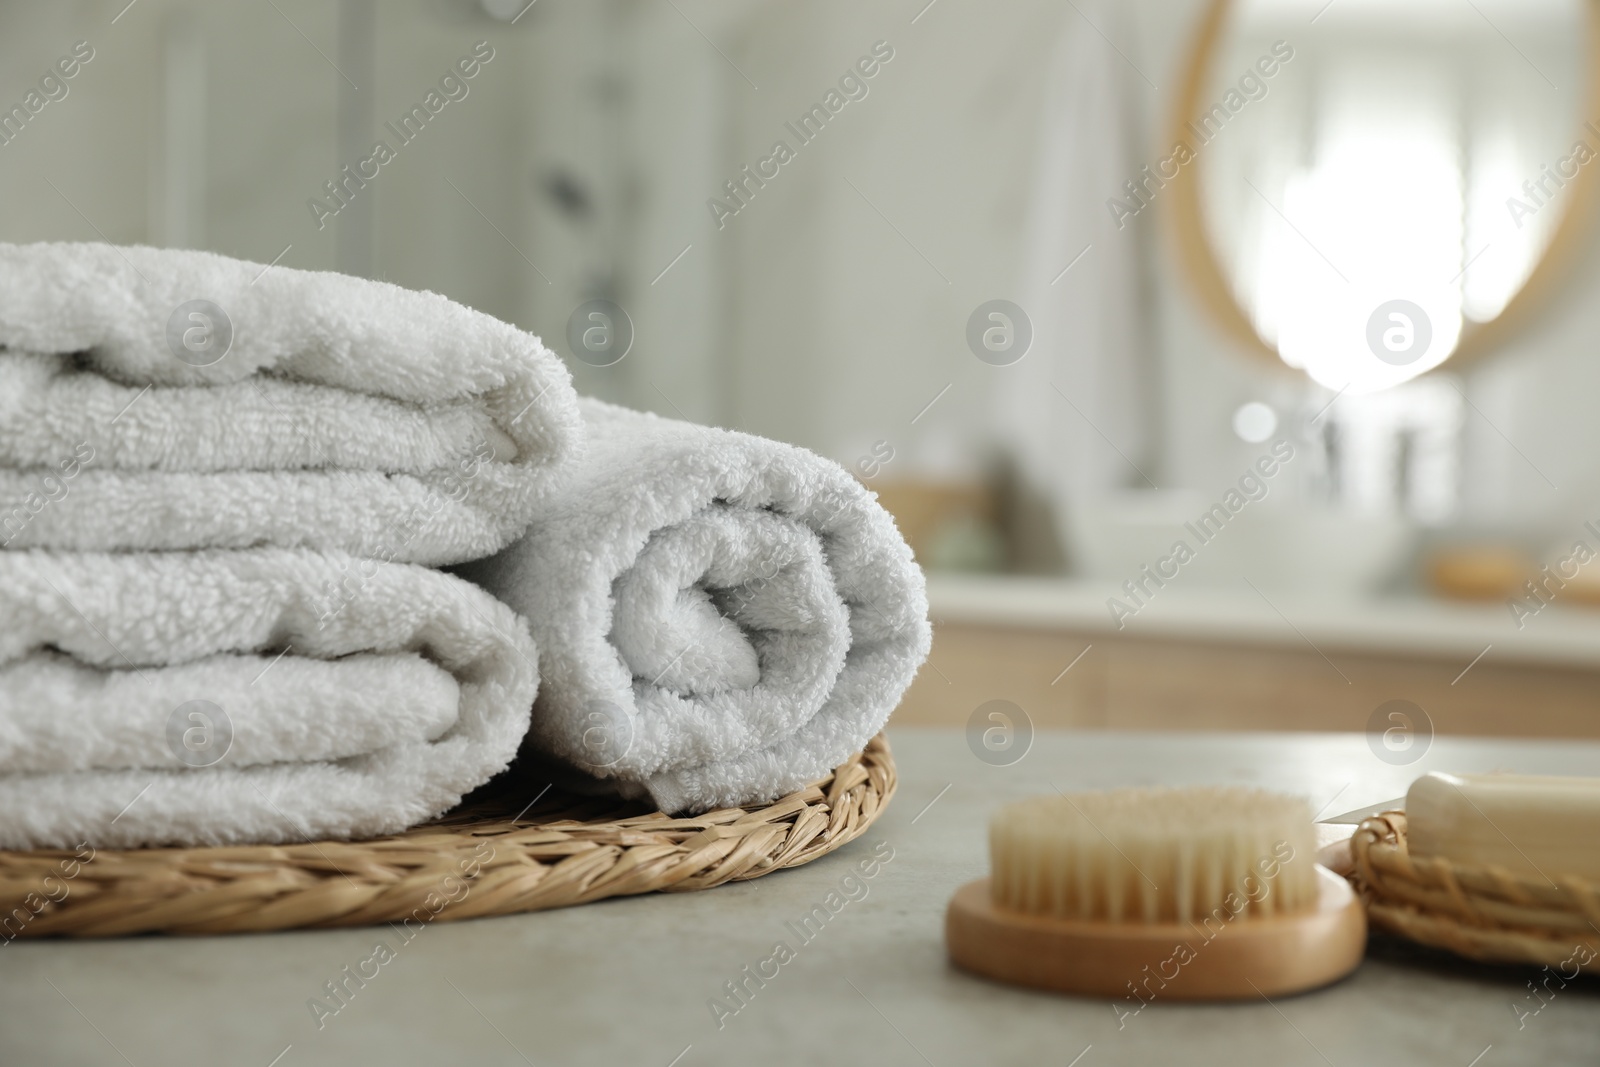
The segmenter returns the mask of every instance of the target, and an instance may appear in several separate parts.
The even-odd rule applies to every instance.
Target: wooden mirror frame
[[[1464,319],[1456,347],[1447,358],[1427,373],[1451,366],[1457,370],[1477,363],[1507,344],[1533,317],[1533,312],[1555,292],[1585,248],[1600,184],[1600,159],[1583,166],[1572,180],[1568,202],[1533,270],[1495,318],[1479,323]],[[1196,151],[1195,158],[1168,181],[1172,188],[1170,219],[1180,267],[1223,332],[1250,353],[1297,375],[1304,372],[1285,363],[1278,352],[1257,333],[1245,309],[1241,307],[1223,270],[1202,213],[1200,171],[1205,153]],[[1171,144],[1189,144],[1187,123],[1200,117],[1212,65],[1235,0],[1211,0],[1198,26],[1183,72],[1169,130]],[[1584,0],[1589,80],[1581,109],[1591,121],[1600,121],[1600,0]]]

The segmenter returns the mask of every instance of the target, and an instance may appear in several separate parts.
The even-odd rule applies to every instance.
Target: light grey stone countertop
[[[942,941],[942,910],[955,887],[985,873],[985,820],[999,803],[1035,792],[1149,783],[1247,783],[1304,793],[1329,815],[1399,795],[1414,776],[1432,768],[1600,775],[1600,743],[1439,739],[1409,767],[1380,762],[1361,735],[1041,733],[1021,761],[1001,768],[978,760],[960,730],[903,728],[890,731],[902,780],[897,798],[864,838],[809,866],[706,892],[614,900],[561,911],[425,926],[406,943],[389,927],[242,936],[8,943],[0,948],[0,1065],[107,1064],[305,1067],[322,1064],[691,1067],[707,1064],[1155,1065],[1492,1066],[1600,1064],[1600,982],[1580,978],[1537,1007],[1525,984],[1536,972],[1469,965],[1389,942],[1375,942],[1355,975],[1326,990],[1277,1000],[1221,1005],[1153,1004],[1121,1021],[1109,1004],[1013,989],[967,976],[947,964]],[[342,969],[372,957],[380,941],[393,956],[335,1013],[315,1014],[308,1004]],[[738,1004],[725,985],[771,957],[781,941],[775,974]],[[806,941],[792,926],[832,891],[839,910]]]

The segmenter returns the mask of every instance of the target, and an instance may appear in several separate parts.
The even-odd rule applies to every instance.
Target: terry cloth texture
[[[357,555],[435,565],[487,556],[519,534],[580,444],[581,426],[568,371],[534,336],[435,294],[343,275],[258,265],[203,252],[89,244],[0,245],[0,544],[103,552],[272,545],[346,551]]]
[[[535,650],[525,623],[504,605],[458,578],[422,567],[297,549],[121,554],[0,551],[0,761],[0,848],[285,842],[391,834],[443,811],[509,763],[525,733],[538,682]]]
[[[589,445],[572,478],[553,496],[523,538],[495,557],[459,569],[527,617],[540,652],[543,681],[529,738],[529,754],[552,756],[633,796],[646,794],[669,813],[766,802],[824,776],[879,731],[927,654],[931,638],[924,580],[894,522],[864,487],[838,465],[801,448],[731,431],[697,426],[581,399]]]

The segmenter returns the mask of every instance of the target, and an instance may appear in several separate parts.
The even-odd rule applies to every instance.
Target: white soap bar
[[[1600,778],[1551,777],[1509,774],[1444,774],[1435,772],[1418,779],[1410,786],[1406,801],[1408,851],[1415,857],[1442,857],[1461,864],[1494,864],[1524,878],[1556,880],[1563,875],[1576,875],[1600,883]]]

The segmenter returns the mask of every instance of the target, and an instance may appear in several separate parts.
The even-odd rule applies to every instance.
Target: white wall
[[[1014,298],[1019,285],[1040,98],[1038,85],[1057,23],[1070,8],[1033,1],[1006,4],[1004,19],[989,6],[943,0],[911,24],[917,6],[834,4],[772,7],[751,23],[736,55],[740,65],[760,73],[760,93],[744,93],[727,171],[766,154],[774,139],[796,140],[783,128],[832,89],[842,73],[882,39],[895,50],[862,100],[849,104],[715,239],[728,245],[736,269],[733,348],[741,364],[732,420],[742,427],[804,443],[849,464],[880,438],[895,443],[898,464],[941,466],[977,454],[984,442],[994,368],[978,362],[966,346],[965,325],[975,305],[992,298]],[[948,384],[953,388],[913,427],[910,420]]]

